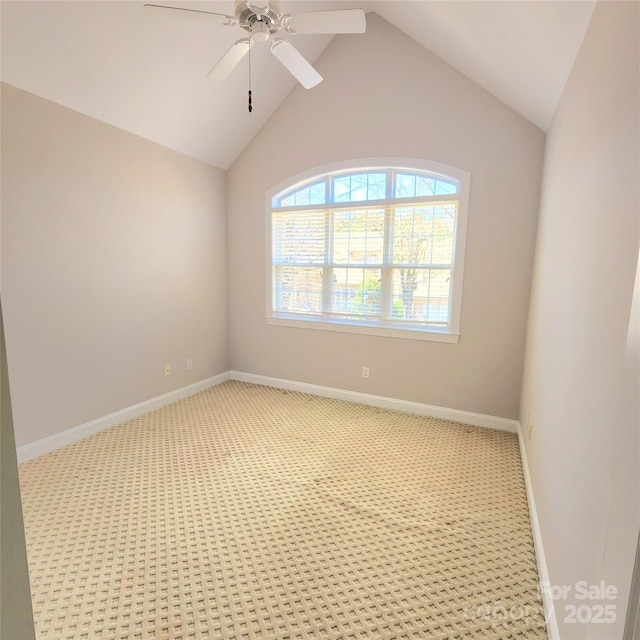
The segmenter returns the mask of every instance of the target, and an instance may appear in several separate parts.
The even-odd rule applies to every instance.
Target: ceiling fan
[[[250,34],[234,43],[216,64],[207,75],[211,78],[220,80],[226,78],[248,52],[255,43],[271,42],[270,51],[307,90],[322,81],[322,77],[288,40],[277,37],[280,31],[289,34],[331,34],[364,33],[366,29],[365,13],[362,9],[333,10],[291,14],[283,13],[279,0],[235,0],[235,16],[231,16],[194,9],[150,4],[144,4],[144,11],[149,14],[205,22],[223,26],[240,27]]]

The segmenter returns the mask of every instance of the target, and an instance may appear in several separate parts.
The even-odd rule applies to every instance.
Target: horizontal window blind
[[[457,201],[441,201],[400,206],[312,209],[301,211],[273,211],[273,290],[274,311],[284,313],[322,315],[347,318],[378,319],[406,322],[447,325],[450,315],[450,283],[453,266],[457,208]]]

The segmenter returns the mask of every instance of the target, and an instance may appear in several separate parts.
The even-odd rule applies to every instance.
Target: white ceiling
[[[250,115],[246,107],[250,65],[245,61],[223,82],[210,81],[205,76],[220,56],[244,33],[240,29],[144,16],[141,1],[95,0],[56,1],[1,0],[1,78],[5,82],[217,166],[227,169],[297,83],[260,44],[251,49],[251,69],[254,111]],[[289,13],[327,9],[359,7],[376,12],[544,130],[548,127],[592,13],[596,0],[567,1],[557,0],[520,1],[384,0],[283,0],[284,10]],[[160,4],[195,8],[233,15],[233,0],[193,1],[153,0]],[[294,36],[294,44],[312,62],[331,41],[331,36]]]

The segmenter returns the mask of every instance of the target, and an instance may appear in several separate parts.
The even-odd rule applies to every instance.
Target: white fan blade
[[[183,8],[149,4],[145,4],[143,8],[145,14],[161,17],[176,18],[202,22],[207,22],[220,25],[232,25],[237,24],[236,18],[229,16],[205,11]]]
[[[252,45],[250,39],[244,39],[238,41],[227,50],[227,51],[211,70],[207,75],[207,77],[217,80],[225,79],[229,74],[249,51]]]
[[[330,34],[353,33],[364,33],[366,29],[366,20],[364,11],[360,9],[349,9],[347,10],[334,10],[294,14],[286,16],[283,21],[286,30],[291,33],[306,34]]]
[[[274,40],[271,46],[271,51],[275,56],[302,85],[307,89],[312,88],[322,81],[322,77],[313,67],[288,41],[282,40]]]

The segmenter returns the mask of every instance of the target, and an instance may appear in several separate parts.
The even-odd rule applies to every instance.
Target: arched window
[[[470,178],[468,173],[454,168],[418,160],[385,159],[360,161],[323,168],[320,173],[298,177],[268,193],[268,208],[271,241],[267,319],[273,324],[457,342],[459,335],[467,207]]]

